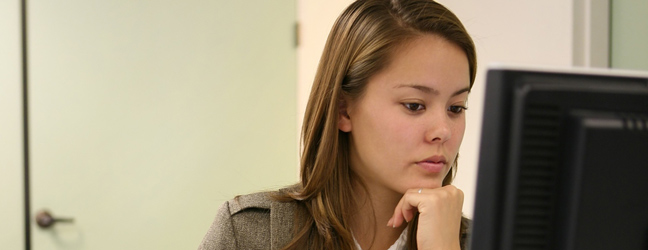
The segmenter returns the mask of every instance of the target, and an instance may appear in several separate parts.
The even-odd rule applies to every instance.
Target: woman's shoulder
[[[204,239],[200,249],[267,249],[269,244],[275,246],[283,245],[286,239],[290,239],[294,214],[294,204],[291,202],[280,202],[273,198],[273,195],[280,191],[266,191],[236,196],[236,197],[222,204],[218,211],[215,219],[212,225]]]
[[[262,212],[262,210],[267,210],[271,209],[273,201],[271,198],[272,192],[259,192],[250,194],[240,195],[235,197],[224,204],[228,206],[227,208],[231,216],[245,211],[252,212],[256,211],[258,212]],[[225,209],[222,206],[221,209]]]
[[[265,191],[242,195],[237,196],[227,202],[229,213],[233,215],[243,212],[264,212],[265,210],[278,209],[283,209],[291,206],[293,202],[288,202],[278,201],[275,197],[281,193],[288,191],[294,190],[297,187],[294,185],[286,187],[273,191]]]

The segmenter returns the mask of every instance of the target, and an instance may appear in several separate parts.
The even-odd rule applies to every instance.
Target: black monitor
[[[594,250],[603,249],[626,250],[648,250],[648,73],[611,71],[563,70],[539,70],[504,67],[495,67],[488,70],[473,224],[470,243],[471,250]]]

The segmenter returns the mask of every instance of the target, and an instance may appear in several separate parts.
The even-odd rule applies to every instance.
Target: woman
[[[202,243],[202,249],[465,249],[467,220],[462,217],[463,193],[450,184],[457,167],[458,150],[464,133],[466,100],[475,78],[476,58],[473,42],[457,17],[440,4],[427,0],[358,0],[349,6],[336,21],[328,38],[313,85],[304,120],[302,135],[304,149],[301,157],[301,181],[294,186],[274,192],[240,196],[222,205],[213,224]]]

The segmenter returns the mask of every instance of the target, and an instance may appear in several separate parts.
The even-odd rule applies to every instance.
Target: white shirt
[[[408,231],[406,227],[394,244],[387,249],[388,250],[405,250],[406,248],[406,243],[407,231]],[[362,250],[362,249],[357,241],[354,236],[354,241],[357,248],[357,249]]]

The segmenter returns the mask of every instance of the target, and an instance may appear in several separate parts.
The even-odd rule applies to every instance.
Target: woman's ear
[[[338,121],[338,129],[341,131],[346,132],[350,132],[352,128],[352,126],[349,114],[349,102],[345,99],[347,98],[340,98],[338,105],[339,110]]]

